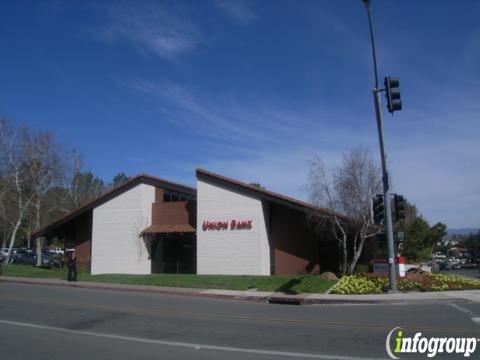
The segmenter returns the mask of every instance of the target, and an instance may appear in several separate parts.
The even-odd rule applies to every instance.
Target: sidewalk
[[[179,295],[238,300],[282,304],[310,305],[315,304],[392,304],[459,301],[464,302],[471,301],[480,303],[480,290],[439,292],[419,292],[388,294],[366,295],[344,295],[322,294],[305,294],[291,295],[277,292],[243,291],[208,289],[202,289],[137,285],[111,283],[79,282],[70,283],[64,280],[55,279],[35,278],[0,276],[0,283],[16,283],[38,285],[68,287],[117,291],[124,291],[173,295]]]

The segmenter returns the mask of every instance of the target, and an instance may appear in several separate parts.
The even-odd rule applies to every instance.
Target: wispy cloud
[[[200,30],[189,18],[186,14],[182,14],[178,9],[174,11],[160,3],[149,1],[124,2],[117,6],[105,10],[106,14],[106,20],[104,24],[92,30],[95,37],[109,43],[128,42],[140,52],[153,54],[170,60],[195,49],[203,37]]]
[[[368,138],[367,134],[374,131],[373,127],[366,126],[353,132],[349,129],[357,119],[357,115],[338,110],[289,106],[285,104],[280,105],[259,101],[233,100],[228,97],[220,97],[210,98],[184,86],[171,83],[159,83],[135,80],[123,84],[146,96],[167,121],[178,127],[189,130],[197,136],[196,144],[189,150],[192,154],[189,167],[194,168],[200,166],[241,180],[259,182],[273,190],[305,199],[304,185],[308,168],[308,160],[316,153],[321,153],[331,166],[339,163],[342,152],[348,150],[351,144],[363,143],[368,146],[368,142],[358,140]]]
[[[222,11],[238,22],[244,24],[250,23],[258,19],[258,16],[254,12],[251,7],[246,0],[215,0],[215,5]]]
[[[364,114],[357,109],[348,110],[336,108],[332,105],[319,107],[299,106],[241,99],[233,100],[226,96],[211,97],[187,87],[169,83],[157,83],[146,81],[132,81],[125,84],[152,99],[152,105],[159,109],[172,124],[190,130],[197,138],[196,149],[190,149],[196,154],[187,167],[193,168],[199,166],[245,181],[259,182],[272,190],[305,199],[306,195],[304,190],[308,169],[308,161],[314,153],[320,154],[330,167],[339,164],[343,152],[348,151],[352,146],[361,144],[371,148],[374,157],[378,159],[378,141],[372,108]],[[476,204],[480,203],[479,171],[477,166],[480,150],[480,144],[477,140],[480,129],[476,121],[477,104],[471,102],[468,107],[463,96],[450,96],[448,109],[445,105],[440,112],[422,109],[398,115],[393,123],[389,118],[385,119],[386,138],[394,190],[405,195],[416,204],[430,222],[445,221],[451,226],[462,227],[476,224]],[[198,141],[202,141],[202,148],[198,149]],[[462,211],[471,208],[469,212]]]
[[[156,105],[166,116],[168,120],[177,126],[190,129],[200,135],[219,141],[243,147],[247,144],[249,149],[279,148],[277,146],[294,147],[298,144],[311,143],[321,143],[326,147],[336,142],[339,137],[346,142],[353,141],[359,133],[354,134],[344,131],[344,127],[357,120],[357,116],[340,111],[334,113],[329,109],[305,109],[299,110],[284,104],[278,105],[252,101],[241,102],[226,98],[210,98],[181,85],[166,82],[158,83],[147,81],[137,80],[124,83],[128,86],[153,98]],[[336,126],[332,127],[333,122]]]

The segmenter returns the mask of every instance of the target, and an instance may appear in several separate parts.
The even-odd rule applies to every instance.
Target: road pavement
[[[467,269],[461,268],[463,269],[459,269],[447,271],[443,271],[442,273],[448,274],[452,274],[462,276],[476,279],[480,279],[480,272],[478,268],[476,269]]]
[[[421,332],[426,336],[480,337],[480,303],[453,297],[451,301],[418,303],[361,305],[314,305],[306,306],[282,305],[149,293],[140,293],[66,287],[43,286],[0,282],[0,360],[30,359],[89,359],[243,359],[298,359],[307,358],[330,359],[363,359],[388,358],[385,348],[386,335],[395,327],[400,326],[410,334]],[[456,358],[453,356],[435,358]]]

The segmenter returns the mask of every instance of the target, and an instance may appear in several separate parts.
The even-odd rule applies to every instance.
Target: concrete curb
[[[100,290],[134,292],[180,296],[190,296],[219,299],[245,301],[261,303],[292,305],[352,305],[385,304],[439,303],[456,301],[461,302],[480,301],[480,290],[466,292],[408,293],[372,295],[343,295],[321,294],[302,294],[294,295],[272,292],[243,291],[208,289],[199,289],[126,284],[83,282],[70,283],[63,280],[38,278],[10,277],[0,276],[0,283],[11,283],[89,289]]]

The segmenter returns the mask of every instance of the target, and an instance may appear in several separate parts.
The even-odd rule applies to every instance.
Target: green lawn
[[[86,273],[80,272],[77,279],[82,281],[130,284],[181,287],[213,289],[240,290],[255,289],[259,291],[277,291],[289,293],[324,293],[336,282],[334,281],[321,279],[317,276],[247,276],[219,275],[162,274],[142,275],[123,275],[117,274],[91,275]],[[6,276],[14,276],[25,277],[66,279],[67,275],[66,269],[46,269],[23,265],[5,265],[3,273]]]

